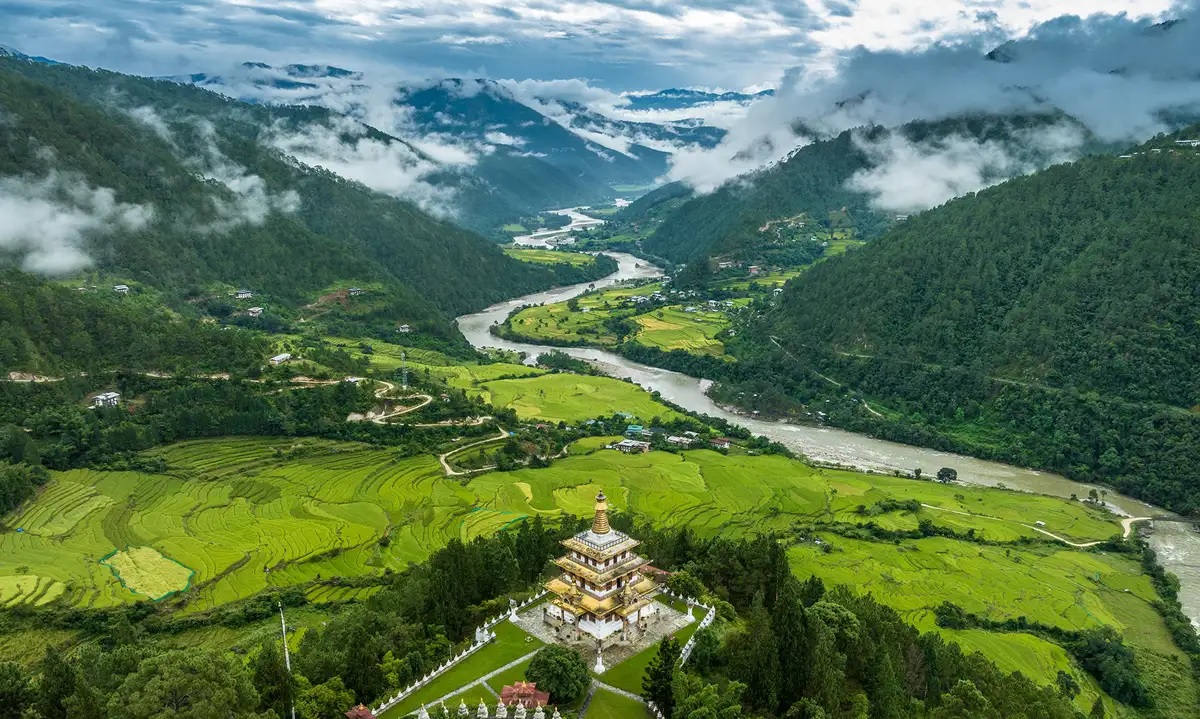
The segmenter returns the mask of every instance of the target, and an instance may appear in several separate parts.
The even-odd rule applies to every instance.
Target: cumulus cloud
[[[265,137],[270,144],[306,164],[321,167],[389,195],[413,202],[428,212],[442,216],[452,216],[455,193],[451,188],[434,185],[427,181],[429,175],[440,170],[442,166],[402,142],[368,136],[366,127],[348,118],[338,116],[327,125],[309,125],[298,131],[278,125]]]
[[[981,141],[972,137],[955,135],[924,142],[914,142],[899,132],[888,132],[873,140],[865,139],[861,133],[854,140],[871,160],[874,166],[855,173],[847,183],[848,187],[870,195],[874,206],[882,211],[908,213],[923,210],[943,203],[953,198],[1050,165],[1077,157],[1086,139],[1080,128],[1067,122],[1043,130],[1018,132],[1008,141],[994,140]]]
[[[1078,120],[1099,139],[1114,142],[1135,140],[1169,128],[1166,116],[1172,113],[1194,116],[1200,113],[1200,57],[1193,48],[1200,46],[1200,18],[1190,6],[1177,12],[1182,22],[1156,25],[1153,18],[1137,19],[1126,15],[1068,16],[1042,23],[987,55],[993,35],[960,39],[911,52],[858,49],[848,54],[834,70],[810,66],[789,71],[775,96],[754,104],[715,150],[679,153],[669,178],[685,181],[703,192],[731,177],[784,158],[797,147],[847,129],[867,125],[895,127],[917,119],[932,120],[973,115],[1065,112]],[[948,147],[918,156],[964,157]],[[947,187],[961,184],[946,175]],[[971,168],[963,168],[964,178],[973,175]]]
[[[116,232],[137,232],[148,226],[155,216],[151,206],[118,202],[112,189],[92,187],[81,177],[51,169],[44,177],[0,177],[0,251],[20,257],[23,270],[48,275],[68,274],[92,265],[84,246],[88,240]]]

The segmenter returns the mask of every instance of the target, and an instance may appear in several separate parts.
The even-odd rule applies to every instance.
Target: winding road
[[[1069,546],[1076,548],[1087,548],[1100,545],[1107,540],[1102,540],[1083,543],[1077,543],[1036,526],[1017,522],[1021,526],[1040,533]],[[944,508],[922,503],[923,508],[970,517],[976,517],[999,521],[1012,521],[997,517]],[[1153,517],[1123,517],[1121,521],[1123,538],[1128,538],[1132,532],[1133,525],[1138,522],[1151,520]]]

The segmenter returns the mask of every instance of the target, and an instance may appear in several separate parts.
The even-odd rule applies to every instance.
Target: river
[[[1017,490],[1069,498],[1072,494],[1087,498],[1089,490],[1104,488],[1070,480],[1055,474],[881,440],[833,428],[763,420],[736,413],[717,404],[705,393],[713,382],[634,362],[614,353],[594,348],[554,347],[510,341],[491,334],[491,326],[502,322],[519,306],[562,302],[586,292],[591,287],[602,288],[627,280],[662,276],[661,269],[626,253],[605,252],[618,262],[618,270],[602,280],[540,292],[499,303],[477,313],[458,317],[458,327],[475,348],[492,347],[526,353],[529,364],[541,353],[557,350],[589,362],[609,376],[628,379],[686,409],[733,421],[754,433],[768,437],[816,461],[887,473],[922,468],[928,475],[945,466],[956,468],[959,480],[971,484],[1008,487]],[[1193,625],[1200,630],[1200,535],[1183,522],[1154,521],[1151,542],[1165,568],[1178,576],[1181,584],[1180,600]],[[1118,515],[1139,517],[1168,515],[1172,513],[1129,497],[1110,493],[1105,501]],[[546,246],[542,238],[526,237],[524,244]]]

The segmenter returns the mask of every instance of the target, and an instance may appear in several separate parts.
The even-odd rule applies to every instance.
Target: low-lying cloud
[[[92,265],[85,244],[91,239],[117,232],[135,232],[145,229],[154,219],[154,210],[151,206],[118,202],[112,189],[91,186],[81,177],[51,169],[44,177],[0,177],[0,251],[20,257],[23,270],[46,275],[65,275]]]
[[[1010,141],[993,140],[981,141],[973,137],[954,135],[925,142],[913,142],[899,132],[889,132],[873,141],[856,136],[855,141],[873,162],[872,168],[856,172],[847,183],[848,187],[871,196],[873,206],[883,211],[903,213],[915,212],[939,205],[953,198],[1078,156],[1086,138],[1078,127],[1064,123],[1041,131],[1016,133]]]
[[[348,118],[338,117],[326,125],[309,125],[298,131],[278,125],[264,138],[274,147],[311,166],[318,166],[383,193],[415,203],[425,211],[444,217],[453,216],[454,189],[427,182],[429,175],[440,170],[441,166],[402,142],[369,136],[365,126]]]
[[[1175,13],[1180,22],[1156,24],[1152,19],[1134,19],[1124,15],[1067,16],[1037,25],[1016,40],[1000,44],[991,36],[963,38],[915,52],[855,50],[833,70],[796,68],[788,73],[775,96],[753,104],[716,149],[676,154],[668,179],[683,181],[704,193],[732,177],[785,158],[799,146],[852,128],[873,125],[893,128],[915,120],[936,120],[973,115],[1064,112],[1081,122],[1098,140],[1130,143],[1170,128],[1169,116],[1200,116],[1200,17],[1190,3]],[[906,198],[940,198],[948,191],[977,189],[995,176],[1033,170],[1021,162],[995,156],[996,146],[979,146],[980,159],[962,143],[948,142],[943,147],[920,150],[898,143],[882,152],[885,157],[902,156],[927,169],[935,189],[884,189],[882,182],[904,180],[908,175],[888,167],[855,179],[857,187],[870,188],[886,206],[901,205]]]

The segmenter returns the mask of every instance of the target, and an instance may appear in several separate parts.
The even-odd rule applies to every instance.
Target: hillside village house
[[[683,447],[690,447],[692,443],[692,439],[690,437],[682,436],[669,436],[666,441],[671,444]]]
[[[355,287],[353,287],[348,289],[348,295],[351,297],[356,297],[365,294],[365,290]]]
[[[728,450],[732,446],[732,442],[729,438],[721,437],[710,441],[710,444],[715,448],[724,450]]]
[[[749,267],[749,273],[752,275],[758,275],[761,271],[761,266],[754,265]]]
[[[247,310],[247,315],[253,318],[261,317],[264,311],[264,307],[252,307]]]
[[[114,407],[118,405],[120,401],[120,397],[119,393],[113,392],[106,392],[98,395],[93,398],[92,403],[92,407]]]
[[[123,284],[118,284],[113,287],[113,291],[119,294],[129,294],[130,289],[127,285]]]
[[[289,353],[282,353],[269,359],[269,363],[274,366],[278,366],[292,359],[292,355]]]
[[[253,298],[254,294],[251,290],[241,289],[235,292],[235,298],[240,300]]]
[[[646,453],[650,451],[651,447],[650,443],[646,442],[629,439],[625,439],[615,444],[611,445],[613,449],[627,454]]]
[[[412,329],[409,324],[402,324],[398,329],[399,332],[405,334],[411,333]]]

